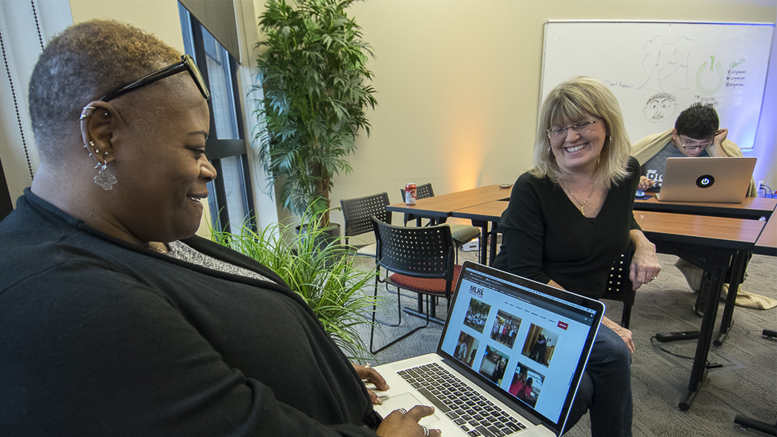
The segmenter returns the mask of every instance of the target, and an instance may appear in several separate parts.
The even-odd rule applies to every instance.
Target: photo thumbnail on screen
[[[494,383],[500,386],[505,373],[509,359],[508,355],[490,346],[487,346],[480,366],[479,373],[486,377]]]
[[[517,333],[523,320],[503,310],[499,310],[490,334],[490,338],[512,349],[514,345]]]
[[[522,354],[532,360],[544,366],[549,366],[555,351],[556,345],[558,344],[559,334],[534,324],[531,324],[524,346],[522,350]]]
[[[483,334],[485,324],[492,306],[476,299],[472,298],[469,303],[468,309],[465,315],[464,324],[469,327]]]
[[[466,365],[471,368],[477,354],[477,350],[479,346],[479,340],[461,330],[454,353],[454,357]]]
[[[521,363],[519,363],[513,376],[509,392],[514,396],[532,407],[535,407],[543,386],[545,376]]]

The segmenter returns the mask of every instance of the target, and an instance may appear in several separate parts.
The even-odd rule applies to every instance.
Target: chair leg
[[[370,352],[373,354],[377,353],[386,348],[384,347],[377,350],[373,350],[374,340],[374,331],[376,323],[386,326],[393,327],[397,327],[401,325],[402,319],[401,294],[401,290],[397,288],[398,321],[399,322],[393,324],[376,319],[377,305],[378,284],[381,282],[376,275],[374,291],[374,298],[371,327],[370,340]]]
[[[375,325],[374,312],[373,315],[373,323],[371,327],[370,348],[370,352],[374,355],[403,340],[416,332],[429,326],[430,316],[429,314],[430,308],[429,294],[426,298],[427,309],[426,314],[426,324],[415,328],[377,349],[374,349],[374,329]],[[399,320],[401,325],[401,316],[402,310],[400,304],[398,308],[399,312]],[[397,292],[399,300],[400,291],[398,287]],[[391,326],[399,326],[397,325],[388,325]]]
[[[401,301],[401,296],[400,289],[397,288],[398,321],[396,324],[392,324],[376,319],[378,286],[380,282],[378,275],[376,275],[374,290],[373,310],[371,320],[370,345],[370,351],[373,355],[386,347],[373,351],[374,337],[374,332],[376,323],[386,326],[393,327],[397,327],[401,325],[402,316]]]

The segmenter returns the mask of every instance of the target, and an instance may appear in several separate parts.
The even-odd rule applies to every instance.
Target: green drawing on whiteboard
[[[709,56],[711,57],[709,69],[706,69],[708,62],[704,61],[699,68],[696,75],[696,84],[699,91],[700,92],[705,95],[712,95],[722,88],[724,81],[724,68],[720,62],[715,63],[715,56]]]

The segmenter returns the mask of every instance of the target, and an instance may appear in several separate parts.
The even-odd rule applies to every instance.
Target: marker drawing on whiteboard
[[[723,87],[724,83],[724,74],[723,65],[719,62],[715,62],[715,55],[710,55],[709,68],[707,68],[707,61],[701,64],[696,74],[696,85],[699,92],[705,95],[713,95]]]
[[[644,89],[651,90],[656,94],[666,93],[674,95],[679,91],[690,87],[688,69],[691,50],[695,47],[697,41],[683,36],[670,39],[661,35],[655,35],[643,44],[643,49],[647,52],[642,59],[642,67],[647,77],[637,89]]]
[[[672,120],[678,106],[676,97],[674,95],[666,93],[659,93],[649,98],[643,110],[646,119],[652,123],[657,123],[666,120]]]

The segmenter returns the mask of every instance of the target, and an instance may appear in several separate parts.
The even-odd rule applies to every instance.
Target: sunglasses
[[[98,100],[106,102],[143,86],[168,77],[184,71],[188,71],[205,99],[210,101],[210,93],[199,70],[196,65],[193,58],[189,55],[183,55],[180,62],[174,64],[147,75],[133,82],[115,89]]]

